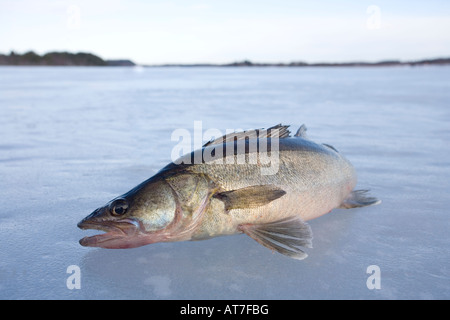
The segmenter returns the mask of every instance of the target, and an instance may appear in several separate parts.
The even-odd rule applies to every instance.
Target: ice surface
[[[446,67],[396,68],[147,68],[136,72],[133,68],[1,67],[0,72],[0,244],[0,299],[314,299],[450,299],[449,255],[450,125],[450,69]],[[378,206],[348,210],[337,210],[310,222],[314,234],[313,245],[306,260],[298,261],[271,252],[245,235],[220,237],[205,241],[155,244],[129,250],[112,250],[80,247],[79,238],[98,232],[79,230],[75,225],[87,214],[151,176],[170,161],[171,150],[178,142],[170,140],[174,129],[184,128],[192,132],[195,120],[202,121],[203,129],[245,129],[270,126],[278,123],[291,124],[294,132],[303,122],[307,125],[309,137],[316,141],[331,144],[352,161],[359,175],[358,188],[368,189],[384,202]],[[70,290],[66,285],[69,265],[80,266],[82,288]],[[367,269],[371,264],[380,267],[381,289],[368,290]]]

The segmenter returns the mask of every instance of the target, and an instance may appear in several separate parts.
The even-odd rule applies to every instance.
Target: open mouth
[[[85,237],[78,242],[83,246],[91,247],[114,248],[125,248],[134,247],[132,240],[136,238],[140,233],[141,226],[136,220],[130,219],[124,219],[112,222],[104,221],[100,222],[90,221],[82,221],[78,223],[78,227],[83,230],[90,229],[105,231],[106,233]]]

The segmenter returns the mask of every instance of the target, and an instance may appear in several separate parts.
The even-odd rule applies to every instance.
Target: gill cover
[[[152,232],[163,229],[169,225],[174,220],[177,208],[177,203],[171,187],[166,181],[162,180],[146,182],[124,195],[124,196],[130,203],[128,210],[133,218],[138,219],[142,224],[145,232]]]

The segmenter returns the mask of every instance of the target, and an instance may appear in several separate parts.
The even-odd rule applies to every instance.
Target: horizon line
[[[73,55],[86,54],[91,55],[103,61],[103,62],[126,61],[130,62],[129,66],[156,67],[184,67],[207,66],[218,67],[241,66],[255,67],[276,66],[292,67],[323,66],[376,66],[399,65],[442,64],[450,64],[450,55],[445,56],[443,55],[431,58],[425,58],[412,60],[390,59],[385,59],[372,61],[364,60],[334,61],[308,62],[300,60],[292,60],[289,62],[255,62],[248,58],[239,60],[235,60],[232,62],[211,62],[157,63],[137,63],[129,58],[115,59],[104,59],[94,53],[83,51],[74,52],[66,51],[49,51],[41,55],[37,54],[33,50],[29,50],[21,54],[13,50],[11,50],[9,54],[0,53],[0,59],[2,55],[4,58],[17,56],[22,57],[32,54],[41,57],[51,54],[69,54]],[[1,65],[16,65],[14,64],[0,64]],[[33,66],[33,64],[28,65]]]

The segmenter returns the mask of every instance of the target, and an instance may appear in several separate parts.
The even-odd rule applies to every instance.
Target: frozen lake
[[[165,68],[1,67],[0,72],[0,292],[0,299],[450,299],[449,204],[450,176],[450,67],[387,68]],[[171,161],[171,151],[177,142],[171,141],[171,133],[180,127],[193,132],[194,121],[202,121],[203,131],[213,127],[220,130],[268,127],[280,123],[292,125],[292,132],[305,122],[311,140],[333,145],[353,163],[359,175],[358,189],[368,189],[384,202],[378,206],[348,210],[337,210],[309,222],[314,234],[313,249],[308,249],[308,258],[300,262],[272,252],[245,235],[220,237],[205,241],[154,244],[134,249],[114,250],[81,247],[78,242],[79,238],[99,232],[78,230],[76,224],[90,212],[145,180]],[[67,267],[79,266],[81,288],[69,290]],[[380,288],[369,289],[368,284],[379,281]],[[368,273],[368,267],[375,265],[379,273]],[[368,277],[379,275],[373,282]]]

